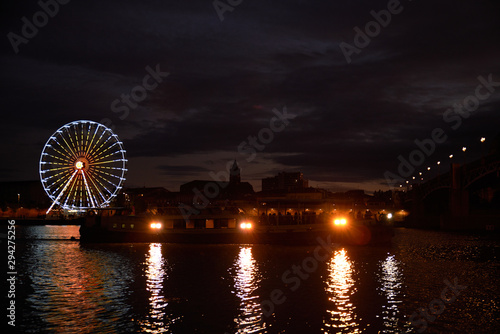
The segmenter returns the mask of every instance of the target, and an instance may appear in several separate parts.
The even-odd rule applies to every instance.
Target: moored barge
[[[329,217],[326,221],[312,224],[276,225],[262,224],[257,217],[247,217],[236,210],[216,208],[202,209],[197,215],[183,216],[180,211],[172,211],[165,214],[149,215],[128,215],[124,210],[118,209],[90,210],[80,229],[80,241],[85,242],[150,242],[183,243],[240,244],[288,244],[292,245],[311,244],[317,244],[320,239],[326,242],[359,245],[386,243],[390,242],[394,234],[392,226],[386,222],[384,223],[367,220],[362,221],[339,217]]]

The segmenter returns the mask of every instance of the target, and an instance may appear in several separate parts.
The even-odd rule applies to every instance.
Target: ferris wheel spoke
[[[80,154],[84,154],[85,150],[85,129],[84,124],[81,124],[81,126],[78,126],[80,135]]]
[[[75,143],[74,144],[73,139],[71,131],[71,127],[68,125],[66,125],[62,134],[62,138],[64,139],[67,144],[67,147],[73,152],[75,156],[78,156],[77,151],[77,149]],[[70,140],[69,141],[69,143],[68,143],[66,139]]]
[[[92,156],[97,147],[99,147],[98,144],[99,146],[103,137],[104,139],[105,131],[104,129],[100,134],[99,138],[97,140],[90,150],[89,149],[88,155],[91,156]]]
[[[105,201],[106,203],[106,199],[100,189],[95,183],[92,177],[89,177],[89,181],[91,182],[94,187],[94,188],[98,193],[101,197],[104,203]]]
[[[55,177],[57,177],[61,175],[62,174],[66,174],[71,175],[71,174],[70,170],[66,171],[63,171],[47,177],[43,179],[42,178],[42,182],[45,182]],[[55,184],[61,179],[56,179],[56,181],[52,184]]]
[[[70,183],[71,181],[78,172],[78,170],[75,170],[71,177],[65,185],[64,187],[59,194],[47,211],[46,214],[48,214],[52,209],[55,204],[58,203],[59,200]]]
[[[102,180],[107,182],[108,183],[110,183],[108,180],[101,175],[100,174],[96,174],[96,182],[98,182],[104,190],[105,190],[110,194],[108,195],[113,195],[113,192],[108,189],[101,181]],[[115,185],[111,183],[114,187]],[[98,179],[102,179],[100,180]]]
[[[60,132],[61,136],[61,137],[64,142],[66,146],[61,146],[65,151],[69,151],[68,150],[72,153],[70,155],[74,158],[78,157],[77,156],[77,155],[73,150],[72,148],[64,137],[64,135],[63,131]]]
[[[105,166],[92,166],[95,167],[97,169],[107,169],[118,170],[125,171],[127,170],[121,167],[117,167]]]
[[[83,133],[80,129],[79,125],[77,124],[73,124],[74,130],[74,134],[75,138],[76,148],[78,155],[81,155],[82,149],[82,139]]]
[[[71,143],[73,149],[75,153],[75,156],[78,157],[79,153],[78,149],[78,145],[73,141],[73,135],[72,133],[68,131],[68,137]],[[76,137],[75,140],[76,142],[78,135],[77,137],[77,132],[74,133]],[[68,127],[69,129],[73,129],[69,126]]]
[[[96,207],[92,197],[91,191],[89,186],[87,182],[87,180],[85,176],[85,172],[83,171],[82,170],[82,174],[85,186],[87,193],[92,205],[92,207]]]
[[[47,173],[48,172],[60,170],[64,169],[68,169],[68,167],[56,167],[58,168],[53,168],[42,171],[43,173]]]
[[[89,153],[89,151],[92,146],[94,140],[99,129],[100,125],[100,124],[95,127],[95,130],[92,136],[92,138],[85,152],[85,155],[88,159],[90,151]],[[89,133],[90,131],[90,125],[89,127]]]
[[[55,138],[54,137],[54,142],[65,152],[62,152],[58,150],[54,147],[52,147],[53,150],[69,159],[73,156],[74,158],[74,153],[62,144]]]
[[[106,166],[96,166],[95,165],[100,165],[112,163],[119,162],[127,161],[123,159],[113,159],[115,160],[111,160],[95,162],[92,164],[97,168],[106,168]]]
[[[96,171],[102,173],[103,173],[111,177],[113,177],[121,180],[123,181],[126,180],[122,177],[121,176],[106,172],[107,171],[101,170]],[[100,168],[103,166],[99,167]],[[96,167],[97,169],[97,166]]]
[[[54,193],[58,193],[57,192],[71,176],[71,172],[68,173],[67,171],[63,172],[60,172],[66,174],[64,175],[63,175],[59,178],[55,179],[55,180],[51,185],[49,188],[55,188]],[[59,173],[51,177],[52,178],[61,173]]]
[[[94,164],[99,164],[117,162],[122,162],[127,160],[125,159],[124,159],[122,153],[124,153],[120,150],[107,155],[102,157],[101,159],[94,161]],[[106,159],[108,160],[103,160]]]
[[[94,131],[94,135],[91,134],[92,130],[92,125],[93,124],[89,123],[86,132],[86,137],[85,146],[83,154],[86,158],[87,157],[87,153],[88,149],[90,146],[93,140],[95,133]],[[89,139],[92,137],[91,141],[89,143]]]
[[[50,156],[51,158],[59,160],[65,162],[63,163],[68,163],[68,158],[65,159],[58,156],[56,156],[45,152],[41,154],[43,155]],[[53,162],[49,162],[45,161],[44,164],[50,164]]]
[[[90,154],[93,156],[93,155],[97,154],[97,153],[103,145],[105,145],[110,139],[110,137],[109,136],[105,136],[106,132],[107,131],[103,131],[100,136],[98,140],[95,145],[89,153]]]
[[[101,148],[111,140],[112,136],[111,136],[107,138],[106,139],[99,147],[98,147],[93,151],[93,155],[96,156],[98,156],[102,153],[99,152],[101,152]]]
[[[67,152],[57,140],[54,140],[55,144],[56,144],[60,147],[62,147],[64,152],[59,151],[56,147],[56,145],[48,145],[48,148],[55,152],[62,157],[56,157],[52,155],[53,157],[64,160],[71,159],[71,154]],[[49,154],[50,153],[44,152],[47,154]],[[64,158],[66,159],[63,159]]]
[[[120,142],[116,142],[111,145],[106,147],[105,149],[101,151],[94,157],[94,161],[97,161],[102,160],[102,157],[100,157],[115,146],[118,145],[118,150],[111,153],[105,156],[105,157],[109,156],[113,154],[119,153],[121,152],[120,147],[121,149],[121,144]]]
[[[72,184],[65,201],[63,206],[67,206],[67,204],[70,199],[71,198],[75,198],[76,190],[75,185],[77,184],[77,180],[75,180]],[[74,195],[72,197],[71,195],[72,191]]]

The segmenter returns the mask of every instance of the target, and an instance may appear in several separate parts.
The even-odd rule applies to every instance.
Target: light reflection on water
[[[170,331],[170,326],[178,319],[172,319],[166,314],[165,310],[168,305],[168,303],[164,295],[164,282],[168,277],[165,269],[166,264],[162,254],[162,243],[151,243],[146,258],[145,266],[146,282],[146,289],[149,293],[149,312],[144,320],[140,322],[141,324],[141,331],[149,333],[164,333]]]
[[[49,332],[56,333],[74,333],[91,332],[110,333],[130,330],[131,328],[126,320],[131,307],[125,302],[129,292],[128,287],[132,279],[131,272],[126,262],[120,256],[110,256],[106,253],[95,250],[82,249],[78,243],[53,241],[51,242],[39,242],[31,245],[31,256],[24,260],[27,266],[25,273],[31,282],[32,293],[27,296],[27,302],[31,305],[32,311],[25,315],[27,319],[40,321]]]
[[[358,317],[355,306],[352,301],[351,296],[357,291],[353,277],[353,263],[348,257],[346,249],[341,249],[334,252],[332,257],[327,265],[328,275],[326,282],[326,290],[328,301],[327,315],[324,320],[324,333],[361,333],[359,326]]]
[[[387,300],[387,304],[382,305],[382,316],[384,328],[383,333],[401,333],[398,324],[401,317],[398,306],[402,303],[402,296],[400,296],[402,287],[402,273],[400,267],[401,266],[398,260],[396,260],[395,255],[388,255],[386,259],[380,262],[380,268],[381,272],[379,275],[380,290]]]
[[[234,281],[235,294],[240,299],[239,314],[236,320],[236,333],[267,333],[262,317],[262,311],[260,297],[255,294],[255,290],[260,286],[261,278],[256,261],[253,256],[252,251],[252,247],[240,247],[239,253],[231,270]]]
[[[244,333],[311,333],[315,332],[334,333],[415,333],[417,329],[409,324],[408,317],[420,307],[427,307],[432,300],[438,298],[444,286],[443,279],[457,277],[460,283],[469,287],[431,323],[427,332],[469,332],[498,333],[500,326],[497,315],[499,310],[495,292],[500,284],[498,272],[499,245],[497,240],[424,231],[400,231],[392,246],[385,248],[368,247],[337,249],[295,292],[282,284],[281,275],[294,264],[301,263],[313,248],[266,246],[138,244],[85,244],[69,241],[70,236],[78,237],[76,227],[17,226],[16,236],[25,235],[16,242],[16,262],[18,274],[16,301],[20,332],[75,333],[125,333],[129,332],[222,333],[226,331]],[[260,303],[275,289],[284,289],[287,298],[283,305],[276,306],[276,316],[266,319]],[[299,328],[302,323],[310,320],[309,325]]]

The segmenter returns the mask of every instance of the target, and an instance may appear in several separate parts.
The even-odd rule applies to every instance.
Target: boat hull
[[[269,226],[256,226],[252,229],[244,230],[236,226],[232,228],[165,228],[154,230],[149,228],[149,224],[143,223],[136,219],[133,223],[134,229],[126,228],[133,224],[121,222],[110,224],[85,224],[80,227],[81,242],[153,242],[176,243],[209,244],[286,244],[293,245],[316,244],[323,242],[359,245],[364,245],[390,242],[394,234],[393,227],[382,225],[375,225],[353,224],[340,228],[327,224],[295,225]]]

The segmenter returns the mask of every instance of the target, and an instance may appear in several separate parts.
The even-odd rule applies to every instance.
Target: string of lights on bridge
[[[425,171],[420,171],[415,175],[411,176],[411,178],[405,181],[406,185],[407,188],[412,187],[411,181],[412,182],[420,182],[424,181],[424,172],[429,172],[434,169],[429,165],[423,170]],[[484,149],[483,147],[486,140],[486,137],[481,137],[479,141],[481,144],[481,153],[483,157],[484,155]],[[434,163],[437,167],[438,171],[438,175],[440,175],[439,168],[443,161],[444,160],[439,160]],[[467,150],[467,146],[462,146],[461,151],[463,152],[464,156],[464,162],[463,162],[465,165],[465,153]],[[452,153],[453,154],[449,154],[447,158],[450,159],[451,162],[453,158],[457,157]],[[400,184],[400,188],[403,188],[404,184]]]

